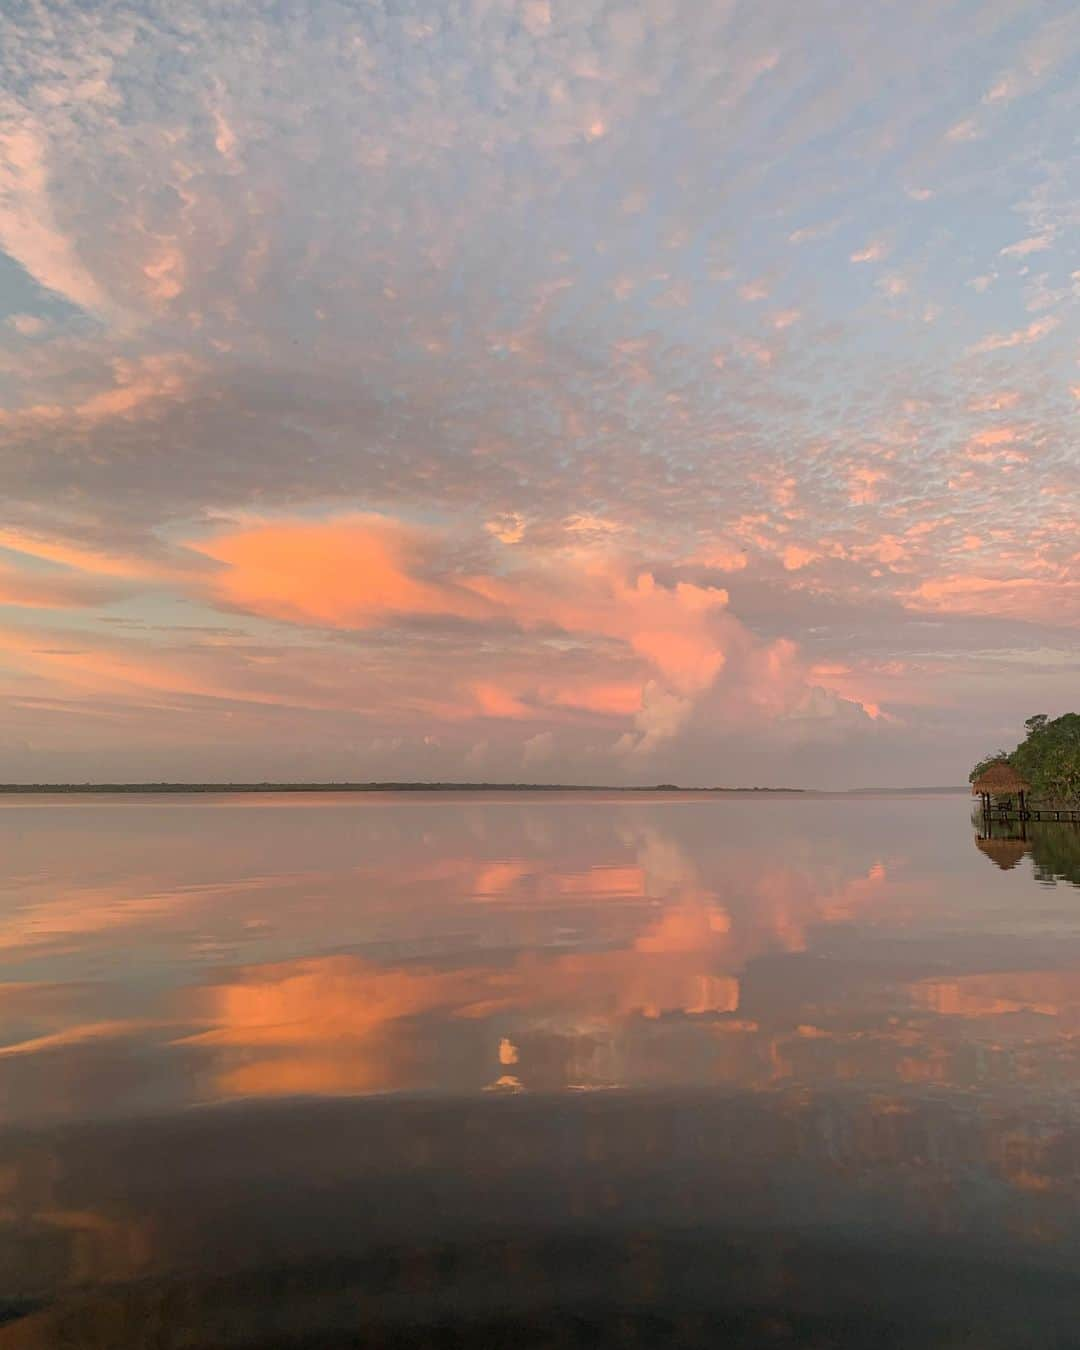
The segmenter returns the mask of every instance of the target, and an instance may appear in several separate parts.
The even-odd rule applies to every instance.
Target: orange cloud
[[[821,555],[814,550],[796,545],[788,545],[782,553],[782,562],[786,571],[798,570],[810,564]]]
[[[212,584],[214,598],[226,605],[276,619],[336,628],[368,628],[404,618],[451,617],[470,622],[507,622],[526,632],[548,629],[622,642],[684,692],[703,690],[725,664],[724,637],[713,621],[727,606],[725,590],[683,582],[664,587],[646,570],[630,576],[602,551],[572,550],[545,563],[522,566],[509,573],[467,574],[453,571],[439,536],[378,516],[355,516],[326,521],[261,523],[191,545],[221,565]],[[479,697],[488,710],[520,711],[484,682]]]
[[[969,574],[955,574],[925,581],[906,600],[908,608],[949,613],[968,613],[1053,622],[1059,624],[1080,624],[1080,582],[1062,579],[1046,580],[1028,577],[1012,577],[1000,578]]]
[[[431,542],[419,531],[378,516],[355,516],[320,522],[259,524],[192,545],[195,549],[222,564],[214,585],[216,597],[226,605],[268,617],[335,628],[368,628],[391,616],[436,615],[478,619],[492,616],[492,606],[462,586],[418,578]]]
[[[734,544],[710,543],[705,545],[686,560],[690,564],[697,564],[722,571],[736,571],[743,570],[749,565],[746,552]]]
[[[879,484],[888,477],[884,472],[867,466],[859,466],[850,471],[849,484],[850,499],[853,504],[872,504],[878,500],[880,493]]]
[[[206,1028],[180,1043],[212,1055],[217,1089],[223,1096],[279,1095],[301,1091],[331,1093],[401,1089],[429,1082],[443,1071],[432,1059],[430,1031],[417,1030],[418,1017],[436,1015],[450,1034],[487,1046],[493,1082],[510,1062],[526,1086],[537,1071],[530,1052],[533,1036],[557,1027],[570,1039],[619,1047],[627,1025],[677,1010],[690,1016],[738,1012],[741,973],[748,961],[765,951],[802,951],[815,924],[845,921],[890,893],[886,867],[878,861],[864,874],[823,888],[796,868],[755,868],[750,907],[729,911],[699,882],[691,865],[674,842],[649,830],[643,839],[638,862],[596,866],[579,873],[550,872],[533,860],[493,860],[477,868],[472,894],[506,906],[521,885],[559,899],[559,904],[630,905],[645,918],[614,948],[530,952],[509,963],[475,963],[451,969],[413,964],[383,965],[351,956],[313,957],[242,968],[223,981],[188,995],[189,1019]],[[619,1053],[596,1070],[600,1074],[632,1077],[635,1070]],[[660,910],[639,908],[644,897],[664,898]],[[719,1032],[712,1021],[704,1034]]]
[[[601,682],[568,687],[542,689],[543,700],[550,705],[613,715],[632,715],[640,709],[642,700],[642,689],[639,683]]]
[[[722,716],[782,717],[808,706],[805,671],[793,643],[761,644],[729,610],[724,588],[658,576],[622,555],[609,532],[569,530],[573,543],[502,547],[485,531],[467,539],[377,515],[355,515],[313,520],[285,519],[239,523],[158,557],[143,558],[14,530],[0,531],[0,546],[84,575],[50,585],[0,573],[0,602],[74,604],[94,577],[169,581],[188,598],[308,629],[393,631],[407,624],[455,622],[461,629],[442,677],[414,662],[394,676],[390,660],[369,664],[359,680],[345,644],[327,642],[325,634],[281,644],[271,655],[263,644],[197,639],[163,643],[146,633],[11,631],[6,649],[19,676],[45,676],[86,696],[107,691],[146,708],[171,695],[297,708],[369,711],[451,720],[475,717],[576,722],[585,714],[634,719],[619,751],[644,753],[685,730],[702,698],[723,678],[726,692]],[[530,741],[532,759],[557,750],[546,730]],[[791,544],[785,556],[789,567],[804,556]],[[493,633],[506,657],[492,664]]]
[[[512,694],[495,684],[487,683],[480,683],[473,686],[473,690],[479,710],[486,716],[505,718],[516,718],[535,716],[535,709],[530,709]]]

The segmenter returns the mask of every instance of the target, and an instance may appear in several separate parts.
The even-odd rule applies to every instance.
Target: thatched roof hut
[[[988,766],[972,784],[972,795],[988,794],[996,797],[1011,796],[1030,790],[1030,783],[1024,778],[1006,761],[1000,760]]]
[[[1002,870],[1009,870],[1015,867],[1029,849],[1029,843],[1018,839],[998,839],[976,838],[976,847]]]

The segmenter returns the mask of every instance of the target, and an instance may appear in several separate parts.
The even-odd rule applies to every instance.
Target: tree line
[[[1080,802],[1080,714],[1068,713],[1053,720],[1045,714],[1034,715],[1025,721],[1026,736],[1012,751],[1001,750],[979,761],[968,776],[971,783],[992,764],[1004,761],[1031,783],[1031,797],[1047,804],[1074,805]]]

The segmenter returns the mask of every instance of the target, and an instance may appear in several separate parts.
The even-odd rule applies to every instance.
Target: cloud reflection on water
[[[1080,977],[1080,930],[1074,922],[1049,941],[1049,926],[985,888],[993,874],[969,872],[957,850],[964,825],[946,819],[949,799],[884,804],[695,802],[656,804],[584,799],[341,804],[296,813],[177,804],[132,816],[110,807],[18,815],[17,878],[0,919],[4,1045],[0,1047],[0,1105],[7,1120],[139,1111],[228,1098],[400,1091],[462,1092],[843,1082],[966,1084],[989,1078],[1043,1082],[1080,1069],[1070,1046]],[[66,848],[48,844],[49,830],[69,835]],[[921,830],[897,828],[906,811]]]
[[[594,1317],[596,1339],[631,1316],[705,1346],[744,1319],[748,1344],[784,1343],[783,1327],[815,1328],[833,1345],[844,1326],[880,1331],[879,1343],[1007,1346],[1072,1324],[1080,1239],[1080,1133],[1073,1101],[1080,1074],[1080,917],[1072,888],[1040,885],[1040,852],[1003,872],[972,846],[964,799],[761,801],[525,799],[325,801],[292,811],[248,801],[0,808],[9,883],[0,908],[0,1258],[0,1346],[143,1342],[153,1333],[277,1337],[354,1327],[358,1305],[377,1313],[371,1329],[460,1325],[488,1315],[553,1337]]]

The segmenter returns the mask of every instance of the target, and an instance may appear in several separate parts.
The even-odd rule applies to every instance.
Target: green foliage
[[[1030,782],[1032,799],[1046,804],[1075,805],[1080,801],[1080,714],[1070,713],[1052,720],[1045,714],[1036,715],[1026,720],[1027,737],[1011,752],[999,752],[982,760],[972,771],[968,781],[973,781],[990,763],[1004,759]]]
[[[1038,879],[1047,883],[1064,880],[1080,886],[1080,827],[1068,824],[1041,825],[1033,824],[1028,826],[1028,831],[1035,874]]]

